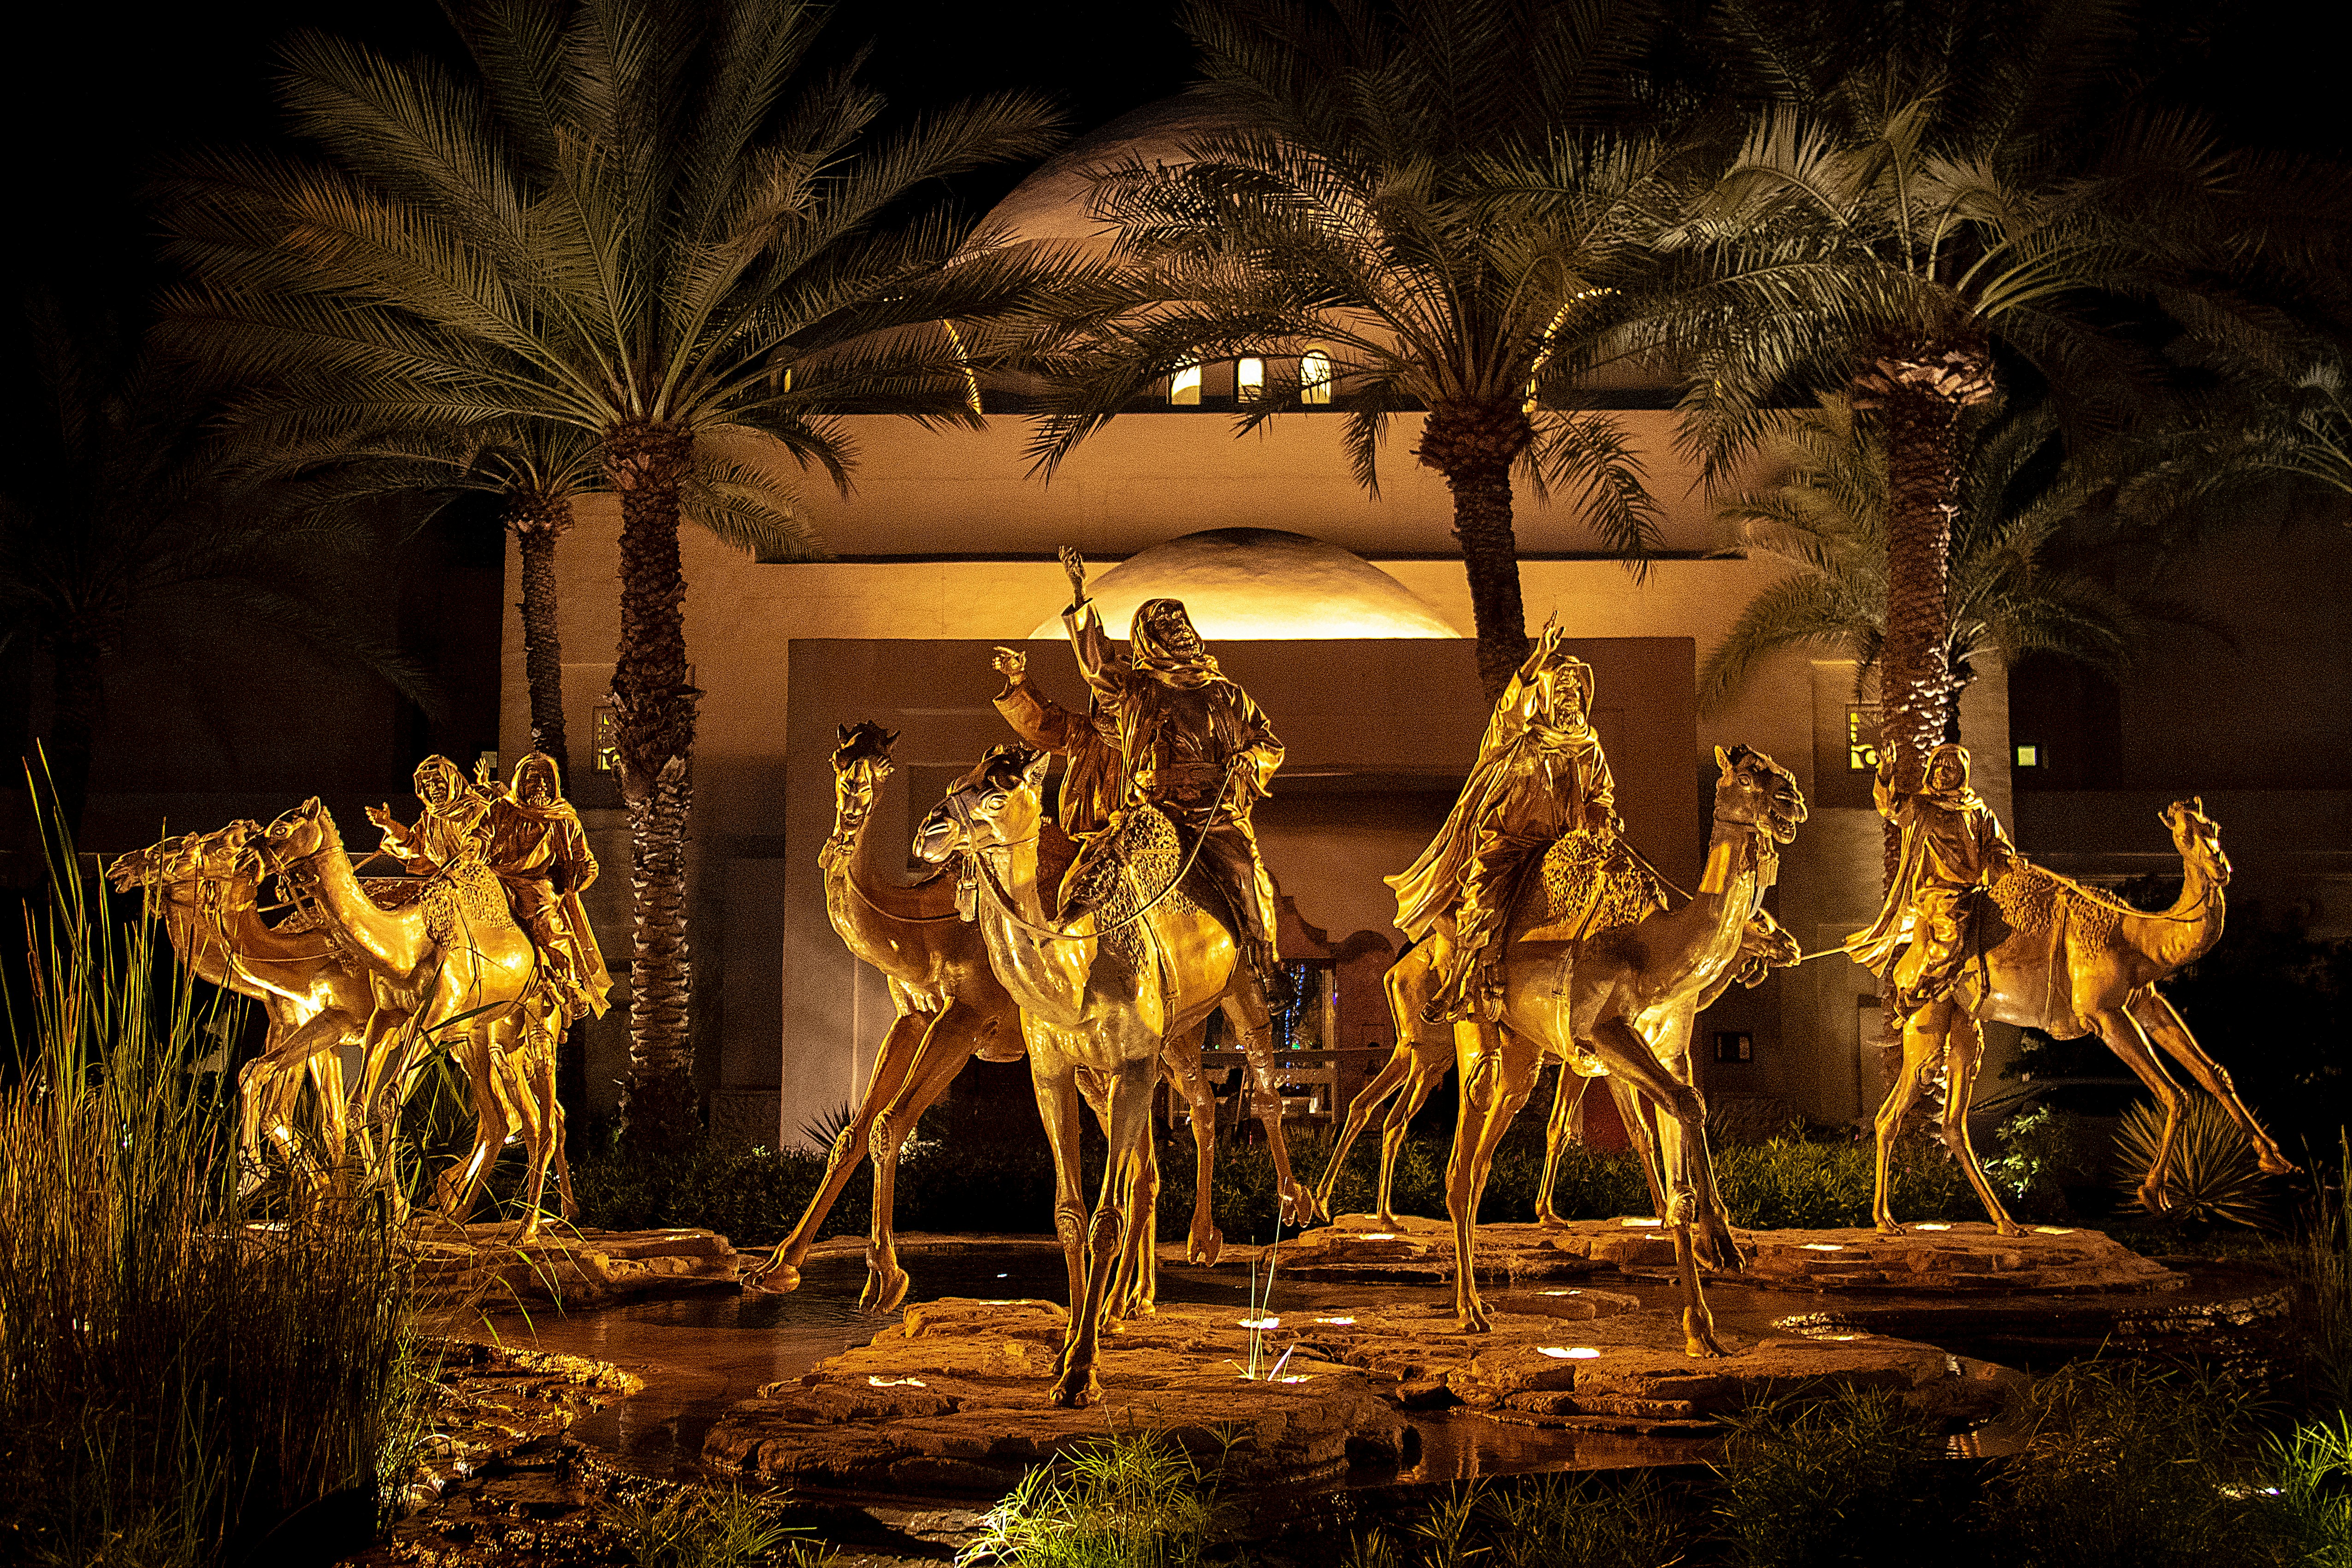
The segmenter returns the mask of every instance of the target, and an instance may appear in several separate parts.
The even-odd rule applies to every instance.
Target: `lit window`
[[[1855,772],[1875,772],[1879,760],[1876,742],[1880,716],[1876,706],[1852,706],[1847,709],[1847,747],[1849,770]]]
[[[1265,389],[1265,374],[1264,359],[1256,357],[1244,357],[1236,360],[1235,374],[1236,395],[1239,402],[1253,402],[1262,398]]]
[[[1333,363],[1328,355],[1318,350],[1310,349],[1302,355],[1300,364],[1300,402],[1306,405],[1328,405],[1331,402],[1334,381]]]
[[[1169,402],[1175,405],[1198,405],[1202,401],[1202,368],[1197,362],[1180,365],[1171,376]]]
[[[2035,768],[2042,765],[2039,744],[2020,743],[2014,746],[2014,766],[2021,768]]]

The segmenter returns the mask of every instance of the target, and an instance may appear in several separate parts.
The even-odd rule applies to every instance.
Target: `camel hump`
[[[1989,893],[2004,923],[2016,934],[2032,937],[2057,929],[2073,943],[2102,945],[2116,938],[2128,906],[2021,857],[2011,862],[2009,871],[1991,884]]]
[[[1531,921],[1519,941],[1578,941],[1614,928],[1631,925],[1668,906],[1667,889],[1662,880],[1612,833],[1580,828],[1563,834],[1543,853],[1538,876],[1521,900]]]
[[[1149,904],[1155,913],[1182,914],[1201,912],[1202,908],[1184,889],[1171,889],[1186,862],[1185,847],[1171,820],[1155,806],[1139,803],[1125,809],[1081,850],[1066,889],[1065,911],[1089,909],[1108,947],[1140,965],[1147,949],[1141,923],[1133,918]]]

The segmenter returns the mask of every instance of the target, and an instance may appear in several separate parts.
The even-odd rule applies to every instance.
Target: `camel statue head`
[[[1794,776],[1765,754],[1743,744],[1737,744],[1728,749],[1716,748],[1719,774],[1715,792],[1714,816],[1717,821],[1751,825],[1782,845],[1793,841],[1798,826],[1807,819],[1808,809]]]
[[[870,802],[876,791],[894,769],[889,751],[898,736],[870,721],[861,721],[854,726],[837,726],[839,742],[831,757],[838,797]]]
[[[106,875],[118,891],[127,891],[135,887],[153,887],[181,879],[190,854],[189,847],[196,836],[191,834],[173,837],[121,856],[107,868]]]
[[[270,870],[281,870],[294,863],[310,858],[337,841],[333,826],[320,798],[314,796],[275,819],[259,832],[259,843],[254,847]]]
[[[263,830],[250,820],[240,820],[196,839],[189,846],[190,873],[197,878],[218,881],[258,882],[267,874],[262,851],[253,839]]]
[[[1051,755],[1023,745],[1001,745],[992,749],[976,766],[951,784],[947,795],[925,818],[915,839],[914,854],[929,864],[944,864],[953,854],[1004,847],[1035,837],[1043,819],[1042,785]]]
[[[2227,886],[2231,875],[2230,863],[2221,846],[2219,826],[2204,813],[2200,796],[2173,802],[2158,813],[2186,865],[2202,869],[2216,886]]]

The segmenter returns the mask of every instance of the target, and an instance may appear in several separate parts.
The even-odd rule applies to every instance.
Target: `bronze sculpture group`
[[[793,1230],[746,1282],[787,1290],[861,1153],[875,1169],[866,1308],[887,1311],[907,1296],[891,1218],[898,1152],[968,1060],[1026,1060],[1056,1165],[1055,1229],[1066,1263],[1071,1317],[1051,1396],[1060,1405],[1093,1404],[1100,1339],[1113,1320],[1152,1310],[1156,1273],[1152,1093],[1164,1077],[1189,1105],[1199,1164],[1186,1258],[1214,1263],[1223,1244],[1209,1213],[1215,1105],[1202,1068],[1202,1027],[1220,1012],[1241,1044],[1289,1225],[1322,1219],[1347,1147],[1386,1102],[1378,1213],[1391,1219],[1392,1169],[1406,1124],[1449,1069],[1462,1085],[1446,1201],[1454,1229],[1457,1328],[1488,1326],[1473,1268],[1475,1216],[1499,1142],[1548,1064],[1560,1067],[1537,1214],[1557,1226],[1549,1194],[1570,1125],[1592,1079],[1607,1080],[1675,1242],[1687,1353],[1719,1356],[1701,1276],[1744,1261],[1715,1179],[1690,1051],[1695,1016],[1726,990],[1803,959],[1762,904],[1808,809],[1791,773],[1750,747],[1718,748],[1706,861],[1695,892],[1675,890],[1626,840],[1591,708],[1594,674],[1549,626],[1496,705],[1469,777],[1442,829],[1393,886],[1409,945],[1385,976],[1395,1054],[1351,1106],[1318,1191],[1297,1183],[1287,1159],[1269,1012],[1289,987],[1275,944],[1275,894],[1250,820],[1285,757],[1265,713],[1222,669],[1175,599],[1140,605],[1121,655],[1087,593],[1084,562],[1064,552],[1074,596],[1064,618],[1090,701],[1080,714],[1039,692],[1018,649],[997,649],[998,708],[1022,741],[992,748],[922,820],[914,852],[936,870],[911,887],[888,873],[871,820],[896,737],[867,722],[838,731],[834,828],[819,853],[828,917],[852,952],[885,974],[896,1010],[862,1104],[833,1145],[824,1183]],[[370,810],[404,878],[363,879],[316,799],[275,821],[162,842],[116,863],[118,884],[144,886],[181,956],[198,974],[262,1003],[269,1037],[240,1078],[242,1153],[257,1173],[309,1082],[332,1167],[351,1138],[337,1050],[359,1047],[358,1136],[366,1169],[389,1160],[402,1087],[433,1049],[446,1047],[467,1075],[477,1124],[475,1149],[436,1183],[441,1211],[462,1221],[505,1141],[526,1143],[530,1221],[551,1171],[570,1215],[554,1043],[570,1021],[603,1010],[609,982],[578,897],[596,869],[550,760],[532,753],[503,785],[434,757],[417,771],[418,822]],[[1945,745],[1911,778],[1881,767],[1875,803],[1903,834],[1899,868],[1877,920],[1843,947],[1879,975],[1903,1025],[1903,1071],[1877,1116],[1876,1227],[1893,1235],[1888,1160],[1894,1136],[1937,1065],[1949,1075],[1942,1135],[2000,1234],[2018,1234],[1969,1148],[1966,1120],[1986,1018],[2105,1040],[2165,1106],[2164,1142],[2140,1197],[2158,1208],[2181,1097],[2158,1061],[2169,1055],[2249,1132],[2266,1172],[2292,1169],[2155,986],[2220,939],[2229,865],[2199,800],[2162,813],[2184,859],[2185,887],[2173,910],[2143,912],[2024,860],[1969,782],[1966,750]],[[1110,1156],[1091,1206],[1078,1183],[1081,1105],[1101,1122]]]
[[[604,1011],[610,982],[579,899],[598,870],[550,758],[532,752],[503,784],[482,773],[470,781],[444,757],[430,758],[415,771],[422,816],[407,826],[372,807],[386,856],[408,875],[364,879],[344,847],[333,817],[315,796],[267,826],[240,821],[211,834],[172,838],[120,858],[109,870],[118,888],[143,888],[182,960],[205,977],[261,1003],[268,1026],[263,1051],[240,1071],[240,1157],[251,1180],[266,1171],[265,1145],[276,1141],[295,1154],[294,1104],[306,1074],[315,1088],[321,1130],[303,1165],[322,1184],[345,1173],[349,1124],[338,1050],[359,1047],[360,1169],[400,1196],[394,1129],[407,1087],[436,1050],[446,1050],[465,1075],[477,1132],[471,1152],[436,1182],[438,1209],[461,1225],[472,1212],[491,1163],[510,1137],[521,1140],[528,1156],[524,1234],[536,1231],[545,1183],[553,1174],[563,1215],[575,1211],[562,1150],[565,1115],[555,1092],[556,1041],[574,1018]]]

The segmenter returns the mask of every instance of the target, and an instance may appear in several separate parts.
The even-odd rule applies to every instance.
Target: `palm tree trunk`
[[[1993,388],[1988,354],[1979,344],[1882,356],[1854,382],[1853,406],[1879,410],[1886,447],[1888,507],[1885,636],[1882,655],[1880,747],[1892,748],[1898,787],[1916,788],[1928,756],[1943,738],[1953,709],[1947,587],[1950,527],[1958,505],[1957,431],[1963,409],[1990,396]],[[1882,986],[1881,1093],[1892,1087],[1900,1064],[1902,1030],[1890,984]],[[1884,889],[1892,890],[1899,846],[1890,823],[1885,827]]]
[[[569,783],[571,772],[563,705],[562,673],[554,557],[557,542],[569,531],[574,518],[566,496],[518,489],[508,498],[505,521],[519,541],[521,570],[521,615],[533,748],[555,761],[560,777]]]
[[[667,423],[635,422],[606,432],[606,472],[621,500],[621,632],[613,686],[617,716],[615,748],[630,825],[635,918],[630,1003],[631,1059],[623,1099],[623,1142],[635,1152],[670,1153],[686,1148],[698,1133],[689,1026],[690,975],[687,931],[686,847],[697,696],[689,685],[683,629],[684,582],[678,545],[679,489],[691,463],[692,431]]]
[[[1454,534],[1462,547],[1477,635],[1476,665],[1487,701],[1497,700],[1528,651],[1516,550],[1509,468],[1532,440],[1533,427],[1523,409],[1511,405],[1447,404],[1431,408],[1415,457],[1444,477],[1454,503]]]

